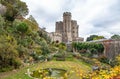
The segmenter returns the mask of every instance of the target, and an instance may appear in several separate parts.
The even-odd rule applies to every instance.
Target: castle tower
[[[64,12],[63,15],[63,42],[68,42],[72,41],[71,28],[71,13],[69,12]]]
[[[63,22],[61,21],[57,22],[56,21],[56,25],[55,32],[58,33],[62,34],[63,32]]]
[[[78,41],[76,42],[80,41],[83,41],[84,39],[80,37],[79,36],[78,34],[79,30],[78,32],[79,26],[80,25],[78,25],[76,20],[72,20],[71,17],[72,17],[70,12],[64,12],[63,15],[63,21],[60,21],[56,22],[56,27],[55,32],[61,34],[62,40],[62,42],[67,43],[67,44],[72,42],[75,41],[73,42]]]
[[[76,40],[77,37],[79,37],[78,34],[79,25],[78,25],[76,20],[72,20],[71,23],[71,27],[72,27],[71,31],[73,40]]]

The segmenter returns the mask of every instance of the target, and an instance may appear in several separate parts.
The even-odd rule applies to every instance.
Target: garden
[[[28,66],[22,68],[15,71],[12,71],[9,75],[8,73],[6,77],[5,75],[1,78],[4,79],[32,79],[36,78],[41,79],[113,79],[111,78],[115,79],[120,73],[120,66],[118,60],[119,62],[120,57],[118,56],[116,59],[117,62],[115,62],[119,65],[117,65],[113,67],[112,67],[109,65],[101,63],[98,60],[94,59],[93,59],[89,62],[93,61],[95,65],[96,63],[98,67],[99,66],[100,69],[93,70],[92,67],[94,65],[85,62],[80,58],[82,57],[78,58],[76,58],[73,56],[75,55],[69,54],[66,58],[65,56],[65,60],[56,60],[56,56],[50,61],[40,62],[36,64],[32,64]],[[71,55],[74,57],[70,58]]]

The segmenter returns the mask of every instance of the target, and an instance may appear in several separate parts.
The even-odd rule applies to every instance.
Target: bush
[[[104,56],[102,56],[98,58],[99,61],[103,63],[110,64],[109,61],[109,59]]]
[[[118,55],[115,59],[116,65],[120,65],[120,55]]]
[[[33,53],[29,56],[32,56],[35,61],[45,61],[46,57],[43,55],[38,55],[35,53]]]
[[[55,57],[57,61],[65,61],[65,57],[64,53],[58,53],[53,56]]]
[[[42,55],[40,57],[39,55],[37,61],[39,61],[41,62],[45,61],[46,57]]]
[[[63,57],[63,55],[59,53],[58,53],[53,56],[55,57]]]
[[[10,67],[4,67],[0,68],[0,72],[6,72],[14,69],[15,68],[8,66]]]
[[[27,24],[22,22],[21,24],[20,22],[19,26],[18,24],[16,28],[17,30],[18,31],[22,33],[23,33],[27,32],[28,28],[28,25]]]
[[[83,54],[82,52],[81,56],[89,57],[90,58],[94,55],[89,52],[87,52],[85,53]]]
[[[20,67],[21,65],[21,61],[18,59],[14,59],[13,62],[14,68],[16,69]]]

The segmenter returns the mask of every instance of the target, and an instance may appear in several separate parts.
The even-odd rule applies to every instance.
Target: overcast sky
[[[108,38],[112,35],[115,34],[120,34],[120,0],[21,0],[27,3],[29,10],[29,14],[34,16],[33,17],[37,20],[38,24],[39,22],[40,27],[46,27],[46,30],[49,32],[54,32],[55,30],[55,22],[58,21],[62,20],[63,11],[64,12],[71,12],[72,14],[72,18],[73,20],[77,20],[79,27],[79,36],[82,37],[86,37],[93,34],[100,35],[102,35]]]

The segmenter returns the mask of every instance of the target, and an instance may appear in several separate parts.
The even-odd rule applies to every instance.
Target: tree
[[[105,39],[105,37],[103,36],[93,35],[89,35],[91,36],[86,38],[88,39],[85,41],[90,41],[94,40]]]
[[[120,39],[120,35],[114,34],[115,35],[111,36],[111,39]]]
[[[6,20],[10,21],[14,21],[14,20],[17,15],[17,10],[10,4],[8,4],[6,5],[7,9],[6,13],[4,15]]]
[[[27,32],[28,28],[28,25],[26,23],[22,22],[19,24],[18,24],[16,28],[17,30],[18,31],[23,34]]]
[[[30,21],[36,24],[37,25],[38,25],[37,21],[35,19],[31,14],[28,19]]]
[[[104,39],[104,36],[98,36],[94,38],[92,39],[94,40]]]
[[[27,15],[28,13],[28,9],[26,3],[19,0],[4,0],[0,2],[5,6],[6,6],[7,11],[6,11],[5,15],[4,15],[6,20],[10,21],[14,21],[15,18],[19,15],[23,16],[23,17]]]
[[[85,41],[91,41],[96,37],[98,36],[96,35],[89,35],[91,36],[86,38],[88,39]]]

